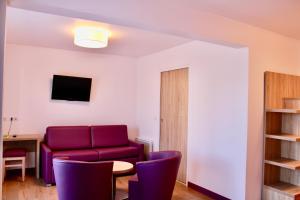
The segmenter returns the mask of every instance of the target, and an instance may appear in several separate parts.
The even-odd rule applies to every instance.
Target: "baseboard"
[[[204,188],[197,185],[193,183],[189,182],[188,183],[188,187],[197,191],[215,200],[229,200],[231,199],[222,196],[216,193]]]

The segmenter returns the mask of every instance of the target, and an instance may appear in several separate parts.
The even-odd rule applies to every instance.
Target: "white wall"
[[[4,74],[4,104],[3,117],[7,118],[4,122],[4,132],[7,132],[9,123],[9,117],[14,116],[19,119],[13,125],[12,134],[44,133],[47,126],[58,125],[70,125],[115,124],[123,123],[129,125],[129,134],[131,138],[135,137],[136,133],[135,112],[136,114],[136,60],[128,57],[94,54],[36,47],[15,45],[9,44],[6,49],[7,53],[6,58]],[[92,86],[90,102],[74,102],[51,100],[51,87],[53,74],[72,75],[92,78]]]
[[[6,11],[6,1],[4,0],[0,0],[0,119],[2,118],[2,106],[3,86],[3,74],[4,62],[5,42],[5,31]],[[0,154],[1,156],[3,153],[3,141],[2,136],[3,134],[1,130],[2,126],[2,120],[0,120]],[[0,184],[0,199],[2,199],[2,184]],[[0,172],[0,180],[2,180],[2,169]],[[0,158],[0,164],[2,167],[2,155]]]
[[[158,149],[159,141],[159,127],[160,87],[160,72],[177,68],[185,67],[189,67],[189,102],[188,155],[188,181],[232,199],[240,200],[245,198],[246,170],[247,129],[248,73],[248,53],[247,49],[237,49],[220,46],[207,43],[194,41],[180,46],[147,56],[143,57],[138,60],[137,76],[138,80],[137,84],[138,88],[137,93],[137,122],[139,126],[140,137],[154,141],[156,150]]]

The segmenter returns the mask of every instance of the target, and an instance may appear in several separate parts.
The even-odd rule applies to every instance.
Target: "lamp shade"
[[[108,43],[109,32],[106,30],[96,27],[80,27],[75,29],[74,42],[74,44],[81,47],[90,48],[102,48],[107,47]]]

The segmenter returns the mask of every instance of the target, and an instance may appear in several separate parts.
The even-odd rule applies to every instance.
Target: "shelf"
[[[289,113],[293,114],[293,113],[295,114],[300,113],[300,109],[287,109],[281,108],[283,109],[277,108],[272,109],[274,108],[266,108],[266,112],[270,112],[281,113]]]
[[[285,195],[292,196],[290,197],[295,197],[299,195],[300,195],[300,186],[293,185],[289,183],[279,182],[278,183],[270,185],[265,185],[264,187],[275,191],[278,192],[283,193]]]
[[[282,140],[295,142],[299,142],[300,140],[300,136],[298,136],[296,135],[283,133],[279,135],[273,134],[265,134],[265,137],[268,138]]]
[[[285,97],[282,99],[287,100],[300,100],[300,97]]]
[[[265,163],[268,164],[277,166],[293,170],[299,169],[300,167],[300,162],[299,160],[295,160],[286,158],[279,158],[277,159],[273,159],[265,160]]]

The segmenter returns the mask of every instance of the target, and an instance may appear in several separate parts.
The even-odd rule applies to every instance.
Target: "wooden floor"
[[[21,182],[21,177],[14,175],[8,175],[4,181],[3,190],[3,200],[58,200],[55,186],[47,187],[43,185],[42,181],[36,179],[32,176],[27,176],[25,182]],[[206,197],[191,189],[190,189],[179,183],[177,183],[174,191],[172,200],[210,200],[210,198]],[[129,177],[123,177],[117,179],[117,191],[127,191],[127,185]]]

